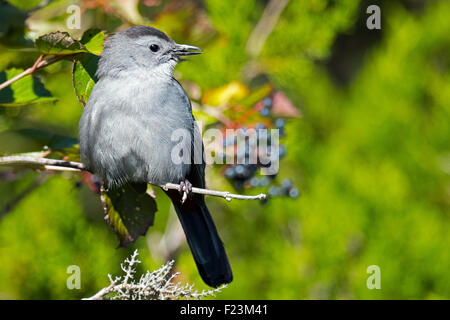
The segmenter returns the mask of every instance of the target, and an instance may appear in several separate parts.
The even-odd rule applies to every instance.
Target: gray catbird
[[[172,134],[175,130],[184,129],[190,134],[192,139],[185,139],[188,151],[193,149],[194,136],[199,134],[192,112],[190,101],[182,86],[173,78],[173,69],[181,57],[200,53],[197,47],[177,44],[159,29],[143,26],[136,26],[115,34],[107,39],[101,56],[96,74],[98,80],[93,89],[80,121],[79,128],[81,159],[90,171],[101,177],[108,188],[113,190],[126,184],[138,186],[145,191],[147,182],[158,185],[169,183],[179,183],[189,191],[194,186],[202,188],[205,186],[204,161],[193,162],[193,151],[190,163],[174,163],[171,155],[174,145],[180,141],[172,141]],[[165,191],[172,201],[182,226],[200,274],[206,284],[215,287],[232,281],[232,271],[222,243],[202,195],[192,194],[183,202],[181,192],[174,190]]]

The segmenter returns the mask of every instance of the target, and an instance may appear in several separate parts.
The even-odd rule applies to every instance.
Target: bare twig
[[[226,191],[218,191],[205,189],[194,187],[192,187],[192,192],[195,193],[200,194],[220,197],[224,198],[228,201],[231,201],[232,199],[247,200],[261,200],[266,198],[266,194],[260,194],[251,196],[235,194],[230,193]],[[166,183],[165,185],[161,185],[159,186],[165,190],[171,189],[174,190],[179,190],[180,186],[180,185],[172,183]],[[183,187],[183,191],[185,191],[185,187]]]
[[[58,61],[62,60],[65,56],[55,56],[51,58],[44,60],[45,56],[46,55],[41,55],[36,61],[33,66],[27,69],[18,75],[0,84],[0,90],[1,90],[7,87],[13,83],[28,75],[30,75],[36,71],[37,70],[50,65]]]
[[[33,182],[17,195],[10,201],[6,203],[0,211],[0,219],[8,213],[13,210],[18,203],[33,191],[37,188],[43,184],[47,177],[44,175],[39,175],[36,180],[33,181]]]
[[[81,163],[77,162],[60,160],[27,156],[7,156],[5,157],[0,157],[0,165],[8,166],[6,165],[14,166],[27,165],[36,166],[39,168],[46,170],[71,171],[88,171],[86,167]],[[266,198],[266,194],[260,194],[251,196],[245,195],[233,194],[226,191],[219,191],[192,187],[192,192],[194,193],[225,198],[228,202],[233,199],[246,200],[261,200]],[[159,186],[165,190],[180,190],[180,184],[168,183]]]
[[[76,171],[87,170],[83,164],[78,162],[67,161],[55,159],[42,158],[38,157],[24,156],[6,156],[4,157],[0,157],[0,165],[8,166],[9,165],[17,166],[24,165],[30,165],[34,166],[41,167],[48,170],[54,170],[56,166],[56,168],[61,171]]]

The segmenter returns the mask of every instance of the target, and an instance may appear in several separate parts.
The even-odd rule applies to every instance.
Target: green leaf
[[[57,31],[52,33],[46,34],[40,37],[35,41],[35,45],[38,50],[44,54],[59,55],[68,55],[77,53],[88,52],[88,50],[83,44],[78,41],[74,39],[66,32],[61,32]]]
[[[25,23],[26,17],[27,19],[27,14],[21,11],[17,8],[13,6],[4,3],[0,5],[0,34],[2,44],[5,44],[5,38],[9,34],[13,36],[17,34],[14,32],[19,30],[24,31],[23,27]]]
[[[102,30],[98,29],[87,29],[89,30],[85,31],[80,41],[80,43],[84,45],[87,50],[91,53],[96,55],[100,55],[103,50],[103,46],[106,36],[106,35]]]
[[[89,53],[85,53],[77,57],[77,60],[75,60],[73,68],[72,77],[74,89],[79,101],[85,106],[87,102],[93,87],[98,80],[98,79],[95,75],[98,66],[99,58],[98,56]]]
[[[155,212],[157,211],[156,201],[147,193],[137,191],[134,186],[128,184],[117,190],[107,191],[102,190],[101,194],[101,198],[105,213],[105,218],[118,237],[120,242],[119,246],[126,246],[131,243],[135,242],[138,237],[144,235],[149,227],[153,225]]]
[[[42,1],[43,0],[25,0],[27,1],[19,0],[5,0],[14,6],[22,10],[29,10],[34,8],[38,6]]]
[[[87,49],[91,53],[84,53],[79,55],[75,58],[72,75],[73,85],[79,101],[85,106],[87,102],[93,87],[98,80],[95,74],[98,67],[99,57],[103,49],[103,44],[106,36],[104,32],[98,29],[88,29],[83,35],[80,41]]]
[[[47,147],[53,150],[57,150],[72,147],[78,143],[78,140],[72,137],[56,134],[52,132],[41,129],[31,128],[24,129],[20,129],[15,131],[15,132],[25,137],[36,141],[42,145]]]
[[[210,115],[202,110],[194,110],[193,113],[194,115],[196,120],[202,123],[205,127],[209,126],[218,122],[218,119],[215,117],[211,115]]]
[[[25,77],[13,83],[9,86],[0,91],[0,106],[13,107],[36,103],[47,102],[56,100],[44,86],[38,78],[31,76],[25,76]],[[0,72],[0,84],[18,75],[24,71],[23,69],[18,69],[15,68]]]
[[[232,102],[233,101],[237,101],[241,100],[246,97],[249,93],[248,87],[242,83],[237,81],[233,81],[221,87],[207,90],[204,94],[202,100],[203,103],[212,106],[217,106]]]
[[[30,128],[20,129],[13,132],[19,134],[23,137],[33,141],[41,147],[48,158],[63,159],[69,161],[73,161],[80,162],[80,152],[78,143],[78,139],[68,136],[58,134],[48,131],[42,129]]]
[[[269,94],[273,89],[273,87],[269,84],[267,84],[260,87],[253,91],[241,100],[240,99],[239,104],[241,104],[247,107],[251,107],[255,105],[257,102],[261,100]]]

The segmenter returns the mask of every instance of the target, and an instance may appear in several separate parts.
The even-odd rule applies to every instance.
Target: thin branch
[[[58,170],[65,171],[81,171],[81,170],[88,171],[83,164],[78,162],[67,161],[55,159],[41,158],[37,157],[25,156],[7,156],[3,157],[0,157],[0,164],[5,166],[10,165],[32,165],[45,168],[47,165],[50,169],[57,166]]]
[[[45,165],[44,168],[45,170],[50,171],[68,171],[79,172],[82,170],[75,168],[65,167],[50,165]]]
[[[2,218],[8,213],[13,210],[18,203],[33,191],[37,188],[43,184],[47,177],[44,175],[39,175],[35,181],[34,181],[16,196],[10,201],[4,205],[2,209],[0,211],[0,219]]]
[[[229,192],[225,191],[221,191],[211,190],[194,187],[192,187],[192,192],[194,193],[213,196],[220,197],[221,197],[227,200],[227,201],[231,201],[232,199],[247,200],[261,200],[266,198],[266,194],[260,194],[251,196],[245,195],[233,194]],[[179,184],[169,183],[164,184],[166,185],[161,185],[159,186],[165,190],[171,189],[174,190],[179,190],[180,186]],[[183,191],[185,191],[185,187],[183,187]]]
[[[45,56],[46,55],[41,55],[36,61],[33,66],[27,69],[18,75],[0,84],[0,90],[1,90],[7,87],[13,83],[19,80],[28,75],[30,75],[36,71],[37,70],[50,65],[58,61],[62,60],[62,59],[67,56],[55,56],[51,58],[44,60]]]
[[[290,0],[270,0],[261,17],[259,21],[250,36],[246,45],[246,51],[254,58],[258,57],[268,37],[271,33],[277,22],[282,12]]]
[[[88,171],[86,167],[82,163],[70,161],[26,156],[8,156],[4,157],[0,157],[0,164],[5,166],[10,165],[14,166],[27,165],[36,166],[44,169],[45,170],[72,171]],[[192,187],[192,192],[194,193],[212,196],[221,197],[229,201],[233,199],[246,200],[261,200],[266,198],[266,194],[260,194],[251,196],[245,195],[233,194],[226,191],[219,191]],[[180,190],[180,184],[168,183],[159,186],[165,190]]]

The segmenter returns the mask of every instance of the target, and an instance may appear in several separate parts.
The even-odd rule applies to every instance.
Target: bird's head
[[[176,43],[163,32],[155,28],[144,26],[135,26],[117,33],[107,39],[101,56],[97,73],[99,77],[109,74],[117,77],[122,72],[130,70],[144,70],[171,76],[174,68],[177,63],[183,59],[182,57],[201,53],[201,49],[194,46]]]

